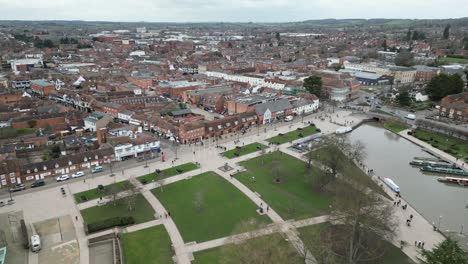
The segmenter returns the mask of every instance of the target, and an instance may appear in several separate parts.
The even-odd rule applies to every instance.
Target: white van
[[[31,238],[31,248],[32,252],[39,252],[41,249],[41,243],[40,236],[38,235],[32,235]]]
[[[409,115],[405,116],[407,119],[414,120],[416,119],[416,116],[413,114],[407,114]]]
[[[284,120],[285,122],[289,122],[293,120],[293,116],[289,115],[290,116],[286,116]]]

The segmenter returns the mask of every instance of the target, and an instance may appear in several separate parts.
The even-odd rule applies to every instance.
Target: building
[[[322,80],[323,85],[322,87],[324,94],[332,100],[341,102],[347,100],[359,97],[360,84],[350,73],[344,72],[339,72],[328,70],[319,70],[317,71],[313,71],[312,75],[320,76]]]
[[[38,80],[31,80],[30,83],[30,87],[33,93],[43,96],[48,96],[51,92],[55,90],[55,83],[42,79]]]
[[[94,113],[90,113],[88,117],[84,119],[84,128],[89,130],[92,131],[96,131],[102,128],[105,128],[108,124],[108,123],[112,121],[112,117],[104,113],[98,112],[92,112]]]
[[[319,104],[319,99],[315,96],[314,95],[315,98],[311,100],[300,98],[297,99],[292,101],[291,103],[293,107],[292,112],[296,115],[308,114],[318,110]]]
[[[192,90],[197,90],[205,86],[205,83],[201,82],[176,81],[166,82],[159,82],[159,84],[155,87],[155,91],[160,94],[174,98],[181,98],[184,92]]]
[[[439,68],[424,66],[426,65],[417,65],[413,67],[416,69],[415,81],[420,82],[426,82],[430,81],[433,77],[437,76],[440,72],[440,70]]]
[[[214,88],[195,90],[187,91],[183,93],[182,98],[184,102],[201,107],[207,109],[213,110],[220,113],[224,110],[225,100],[225,95],[232,94],[234,93],[234,88],[228,87],[218,87]]]
[[[293,107],[290,102],[286,99],[282,99],[256,105],[255,106],[255,111],[258,117],[259,124],[267,124],[275,122],[275,120],[279,119],[282,117],[292,114]]]
[[[449,95],[443,98],[440,105],[439,111],[439,115],[456,121],[463,122],[468,122],[468,92],[464,92],[459,94]]]
[[[265,93],[261,94],[257,94],[238,97],[230,100],[226,102],[226,106],[229,114],[238,113],[250,112],[255,111],[255,105],[256,105],[277,100],[280,98],[275,94],[272,94]]]
[[[120,161],[126,159],[143,155],[155,155],[155,153],[160,151],[160,142],[152,135],[148,133],[141,133],[131,136],[133,137],[124,136],[116,137],[108,139],[108,143],[113,147],[115,155],[115,159]]]

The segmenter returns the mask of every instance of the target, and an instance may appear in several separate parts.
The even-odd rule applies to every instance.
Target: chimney
[[[102,128],[98,130],[97,131],[98,145],[100,146],[104,143],[106,143],[106,140],[107,128]]]

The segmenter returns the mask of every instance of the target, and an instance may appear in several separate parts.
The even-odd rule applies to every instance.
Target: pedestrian
[[[268,212],[269,210],[269,206],[267,205],[266,211]]]
[[[261,207],[263,207],[263,203],[261,201],[260,206]]]
[[[76,221],[78,221],[78,216],[74,217],[76,218]]]
[[[416,247],[417,245],[417,241],[416,240],[414,244],[415,244]]]
[[[425,244],[425,243],[423,240],[422,245],[423,248]]]
[[[168,215],[170,218],[171,214],[170,211],[168,211]]]
[[[393,205],[396,206],[396,202],[395,200]]]
[[[166,219],[167,217],[167,213],[165,211],[164,215]]]
[[[413,219],[413,215],[411,213],[410,218],[411,219]]]

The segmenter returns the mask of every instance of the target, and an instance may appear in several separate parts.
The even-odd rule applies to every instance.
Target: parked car
[[[31,184],[31,188],[35,188],[37,187],[44,186],[45,184],[44,180],[39,180],[35,181],[35,182]]]
[[[60,177],[59,175],[56,179],[57,182],[65,181],[69,179],[70,179],[69,175],[61,175]]]
[[[105,169],[101,166],[97,166],[91,169],[92,173],[96,173],[101,172]]]
[[[85,176],[85,173],[83,171],[79,171],[77,172],[76,172],[72,174],[72,178],[76,178],[80,177]]]
[[[26,188],[24,184],[16,184],[16,185],[10,188],[11,193],[12,192],[15,192],[25,190],[25,188]]]

